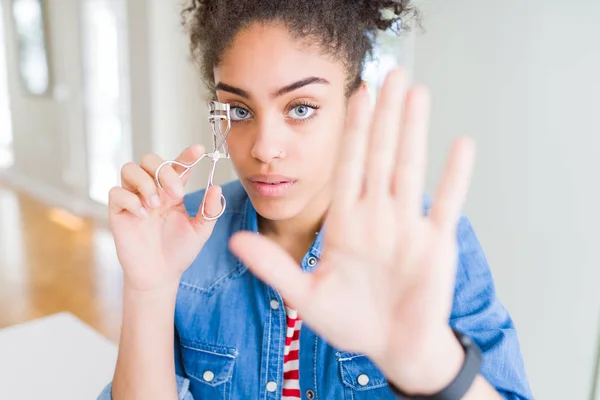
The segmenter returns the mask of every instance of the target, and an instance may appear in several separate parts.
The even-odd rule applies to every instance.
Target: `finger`
[[[210,236],[215,225],[216,225],[217,219],[206,219],[209,218],[215,218],[221,213],[223,205],[221,201],[222,189],[218,186],[210,186],[206,191],[203,201],[200,205],[195,216],[192,220],[193,225],[197,233],[204,237],[207,241]]]
[[[427,151],[427,140],[429,128],[430,106],[431,102],[429,91],[424,87],[416,87],[408,92],[404,116],[403,130],[398,149],[397,164],[395,169],[394,186],[393,192],[399,203],[399,209],[406,215],[417,217],[422,215],[422,200],[425,182]]]
[[[121,187],[113,187],[109,192],[109,196],[108,205],[109,213],[116,214],[126,211],[141,218],[144,218],[148,216],[148,211],[144,207],[139,196]]]
[[[348,103],[344,135],[341,142],[342,147],[339,156],[335,174],[336,178],[335,196],[332,207],[348,208],[353,203],[360,197],[363,188],[366,152],[368,140],[368,131],[371,114],[371,108],[367,90],[365,85],[353,94]]]
[[[159,172],[159,181],[165,191],[175,200],[180,200],[185,194],[184,187],[189,179],[190,174],[189,172],[180,178],[181,173],[186,169],[176,164],[167,164],[162,167]],[[174,160],[180,163],[189,165],[196,161],[200,157],[204,154],[204,148],[200,145],[195,145],[187,148]],[[158,167],[166,161],[153,152],[143,157],[140,166],[155,178]]]
[[[206,216],[210,218],[215,217],[221,212],[223,207],[221,198],[222,192],[222,188],[218,186],[210,186],[206,191],[205,196],[197,214],[196,218],[206,222],[213,222],[211,221],[207,221],[203,218],[202,213],[202,208],[204,203],[204,212]]]
[[[161,157],[154,153],[150,153],[143,156],[140,164],[141,168],[147,172],[150,176],[154,177],[155,185],[159,186],[155,180],[157,171],[158,172],[158,178],[163,190],[173,199],[178,201],[185,195],[183,182],[179,177],[179,173],[176,173],[172,165],[165,165],[158,171],[159,165],[162,165],[164,161]]]
[[[402,69],[395,69],[389,73],[382,88],[377,103],[371,126],[369,148],[367,156],[367,194],[378,196],[390,194],[392,186],[392,178],[398,140],[401,126],[403,101],[405,96],[407,80],[406,72]]]
[[[230,240],[230,247],[232,251],[256,276],[267,284],[272,286],[279,291],[284,299],[291,304],[301,313],[307,306],[311,297],[311,275],[302,271],[292,258],[279,246],[270,240],[250,232],[241,232],[234,235]]]
[[[205,154],[205,147],[199,144],[198,144],[187,147],[180,155],[174,160],[180,163],[186,164],[188,165],[193,163],[200,157]],[[179,174],[180,174],[186,169],[182,167],[175,164],[173,169]],[[189,172],[181,178],[184,186],[189,178]]]
[[[131,162],[124,165],[121,171],[121,183],[123,188],[130,191],[133,194],[140,193],[142,199],[145,204],[152,208],[157,208],[161,206],[161,201],[158,192],[156,184],[153,178],[137,164]]]
[[[430,214],[432,219],[436,224],[444,229],[454,229],[457,223],[466,198],[471,179],[475,156],[475,146],[470,139],[464,138],[455,142],[441,183],[437,191],[433,206]]]

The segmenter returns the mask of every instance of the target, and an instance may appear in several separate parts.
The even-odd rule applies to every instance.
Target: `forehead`
[[[343,87],[345,76],[345,70],[343,64],[324,54],[315,46],[294,38],[284,26],[272,24],[259,24],[255,23],[239,32],[232,43],[222,55],[220,64],[214,69],[215,83],[221,82],[241,87],[254,93],[270,92],[290,83],[311,76],[322,77],[328,80],[332,87]]]

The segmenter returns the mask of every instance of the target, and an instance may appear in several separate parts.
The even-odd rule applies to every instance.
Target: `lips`
[[[256,175],[249,178],[248,179],[250,182],[268,184],[279,184],[291,182],[295,182],[295,179],[293,178],[281,175]]]
[[[247,179],[250,187],[256,194],[262,197],[272,198],[283,197],[295,183],[296,179],[290,177],[279,175],[256,175]]]

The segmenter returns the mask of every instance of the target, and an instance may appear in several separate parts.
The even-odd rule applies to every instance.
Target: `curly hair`
[[[407,0],[238,0],[234,1],[218,0],[191,0],[181,11],[182,24],[190,38],[190,50],[193,61],[199,64],[203,81],[212,96],[216,97],[213,69],[219,65],[222,54],[233,41],[238,32],[253,23],[279,23],[284,25],[295,39],[305,40],[336,61],[342,62],[347,71],[346,95],[352,93],[360,84],[365,61],[372,56],[376,37],[379,30],[389,30],[399,35],[403,31],[408,29],[407,18],[419,19],[418,10]]]

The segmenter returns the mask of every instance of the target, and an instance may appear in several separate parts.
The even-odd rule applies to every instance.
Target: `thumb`
[[[222,193],[222,190],[220,186],[211,186],[206,190],[204,198],[198,209],[197,213],[193,220],[197,231],[205,231],[208,227],[211,231],[216,223],[216,220],[208,220],[204,217],[213,218],[220,214],[223,210],[224,204],[223,206],[221,197]],[[204,215],[202,214],[204,209]]]
[[[288,304],[301,312],[310,298],[311,275],[302,271],[290,255],[281,247],[271,240],[251,232],[238,232],[230,240],[230,250],[260,279],[278,290]]]
[[[221,213],[224,206],[222,203],[221,194],[222,196],[222,188],[219,186],[212,186],[207,189],[205,200],[206,198],[206,203],[204,206],[204,215],[210,218],[215,217]],[[202,204],[199,212],[201,213],[202,209]]]

